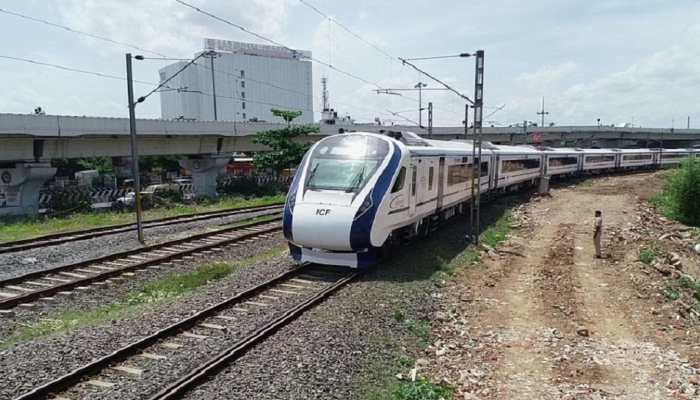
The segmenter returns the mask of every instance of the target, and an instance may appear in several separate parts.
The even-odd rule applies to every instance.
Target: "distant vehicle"
[[[134,207],[135,203],[135,192],[129,192],[124,195],[114,200],[112,207],[116,209],[130,208]]]
[[[190,177],[182,177],[180,178],[174,179],[172,182],[179,185],[186,184],[191,184],[192,182],[192,178]]]
[[[157,194],[161,192],[172,190],[177,191],[179,190],[179,184],[155,184],[147,186],[144,190],[140,191],[142,195],[150,196],[151,195]]]

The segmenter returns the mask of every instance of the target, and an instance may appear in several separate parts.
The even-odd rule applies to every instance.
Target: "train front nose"
[[[350,243],[350,231],[354,215],[353,209],[347,206],[301,203],[296,205],[294,212],[293,233],[294,243],[307,248],[316,248],[335,251],[348,251],[352,250]]]

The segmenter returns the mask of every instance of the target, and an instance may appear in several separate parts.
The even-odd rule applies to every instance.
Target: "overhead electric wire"
[[[202,52],[197,56],[187,63],[177,71],[165,80],[159,84],[153,89],[145,95],[138,98],[137,102],[142,102],[154,93],[164,86],[183,71],[189,66],[193,64],[196,60],[202,57],[208,53]]]
[[[75,29],[68,26],[46,20],[7,10],[0,8],[0,12],[19,17],[31,21],[40,23],[57,28],[63,29],[72,33],[111,43],[117,45],[130,48],[144,52],[155,54],[161,57],[144,57],[144,59],[159,60],[189,61],[189,58],[174,58],[156,51],[148,49],[132,44],[115,40],[107,37]],[[275,88],[280,90],[287,91],[307,96],[311,95],[292,89],[279,86],[249,77],[245,79],[261,84]],[[194,63],[199,67],[209,70],[212,70],[210,66]],[[229,72],[214,69],[215,73],[230,74]]]
[[[275,40],[254,32],[240,25],[201,9],[182,0],[174,0],[179,3],[196,11],[212,18],[216,20],[239,29],[260,39],[285,49],[295,54],[301,54],[296,50],[291,48]],[[381,89],[381,85],[377,84],[359,76],[338,68],[329,63],[312,56],[303,56],[303,57],[334,70],[335,71],[369,85],[373,85],[380,89]]]
[[[63,25],[38,18],[0,8],[0,12],[47,25],[54,27],[63,29],[67,31],[100,40],[105,41],[122,46],[129,47],[144,52],[146,52],[158,55],[162,57],[166,57],[168,56],[155,51],[146,49],[136,45],[118,41],[102,36],[79,30]]]
[[[76,34],[103,41],[117,45],[160,56],[160,58],[152,57],[143,57],[147,59],[180,60],[189,60],[181,58],[174,58],[160,52],[129,43],[116,40],[103,36],[73,28],[69,26],[0,8],[0,12],[67,31]],[[98,77],[125,81],[126,77],[110,74],[80,69],[26,58],[9,56],[0,56],[0,58],[31,63],[38,65],[51,67],[67,71],[92,75]],[[175,0],[180,3],[210,17],[237,28],[260,39],[284,48],[294,53],[298,52],[281,43],[252,31],[246,28],[180,0]],[[157,86],[143,97],[143,100],[163,88],[174,90],[179,90],[167,85],[174,77],[192,64],[208,70],[213,68],[196,62],[205,52],[189,61],[186,65],[160,84],[139,80],[133,80],[134,84],[153,85]],[[325,66],[335,71],[366,84],[381,88],[381,85],[344,70],[340,69],[329,63],[311,56],[311,61]],[[332,18],[328,17],[332,21],[354,37],[372,47],[387,57],[393,58],[395,57],[353,32],[346,26]],[[299,94],[308,97],[313,95],[259,80],[249,77],[244,79],[281,90]],[[249,98],[231,97],[217,94],[216,98],[224,98],[244,101],[254,103],[290,108],[279,104],[253,100]],[[213,72],[232,76],[236,75],[229,72],[213,69]],[[208,96],[214,95],[200,91],[186,91],[182,91]],[[418,100],[404,95],[405,98],[416,101]],[[302,109],[306,111],[316,112],[312,109]],[[321,11],[317,9],[313,10],[323,15]],[[309,3],[305,5],[315,8]],[[384,115],[384,112],[377,112]]]
[[[92,71],[69,67],[62,65],[44,62],[26,58],[1,55],[0,54],[0,58],[30,63],[38,65],[50,67],[67,71],[80,73],[87,74],[99,77],[119,80],[126,81],[126,77],[99,72]],[[132,82],[147,85],[156,85],[156,83],[144,81],[136,80]]]
[[[473,104],[473,101],[467,96],[456,90],[441,80],[424,71],[408,61],[404,58],[392,56],[392,55],[365,39],[351,30],[350,29],[316,7],[312,5],[305,0],[298,0],[304,5],[323,17],[332,21],[359,40],[371,46],[386,56],[390,57],[390,58],[399,60],[404,65],[408,65],[420,73],[433,80],[459,96],[468,102]],[[440,58],[455,57],[453,56],[441,56],[439,57],[431,57],[419,58],[421,59]],[[456,56],[460,57],[461,55]]]
[[[375,44],[366,39],[352,31],[351,29],[346,26],[322,11],[315,6],[304,0],[299,0],[301,3],[323,17],[334,23],[340,27],[352,36],[373,48],[385,56],[392,60],[396,60],[396,57],[392,55]]]
[[[446,83],[430,74],[424,71],[416,66],[410,62],[402,58],[399,58],[403,63],[408,65],[420,73],[440,84],[468,102],[474,104],[473,100],[472,100],[467,96],[461,93]]]
[[[357,39],[379,51],[382,55],[386,56],[395,61],[399,62],[404,66],[407,64],[414,68],[420,73],[434,80],[444,86],[446,90],[450,90],[468,102],[473,103],[470,98],[462,94],[448,85],[424,71],[421,70],[404,59],[392,55],[375,44],[364,38],[337,20],[310,3],[306,0],[298,0],[304,5],[323,17],[331,21]],[[462,114],[445,107],[445,110],[455,115],[460,115]],[[455,56],[427,57],[422,59],[455,57],[460,57],[461,55]],[[403,96],[404,98],[409,99],[418,103],[418,99],[408,96]]]

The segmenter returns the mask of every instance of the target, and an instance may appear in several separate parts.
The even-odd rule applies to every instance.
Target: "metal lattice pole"
[[[483,95],[484,77],[484,51],[479,49],[476,53],[475,70],[475,83],[474,102],[473,106],[474,112],[473,133],[474,131],[473,152],[472,199],[473,219],[472,236],[474,245],[479,243],[480,225],[480,208],[481,178],[482,138]]]
[[[432,102],[428,102],[428,138],[432,139],[433,119],[433,107]]]

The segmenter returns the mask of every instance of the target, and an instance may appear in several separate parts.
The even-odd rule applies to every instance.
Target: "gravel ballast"
[[[121,233],[61,244],[0,255],[0,279],[5,279],[36,271],[43,270],[111,254],[116,252],[134,249],[141,247],[136,237],[136,231],[130,231]],[[219,229],[221,224],[228,224],[260,216],[276,214],[274,211],[263,211],[240,214],[222,218],[216,218],[193,222],[162,226],[146,229],[144,233],[148,244],[154,244],[212,230]]]

